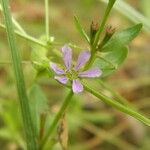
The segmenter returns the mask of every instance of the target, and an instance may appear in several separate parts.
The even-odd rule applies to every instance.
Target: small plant
[[[126,58],[128,53],[128,49],[127,45],[136,37],[142,28],[142,24],[137,24],[122,31],[117,32],[115,28],[106,25],[107,20],[111,10],[116,0],[109,0],[106,10],[103,17],[99,23],[92,22],[90,27],[89,36],[86,32],[82,26],[77,16],[74,16],[74,22],[77,29],[83,39],[87,42],[88,46],[88,50],[84,50],[80,52],[77,62],[75,64],[72,60],[72,49],[80,48],[81,49],[78,45],[70,44],[64,46],[64,44],[59,44],[59,45],[63,46],[62,48],[63,57],[60,55],[61,51],[53,51],[53,48],[58,45],[58,42],[51,36],[49,34],[49,18],[48,13],[49,9],[48,4],[48,0],[45,0],[45,9],[46,19],[45,23],[46,32],[46,36],[40,39],[36,39],[27,34],[19,24],[17,30],[14,30],[13,23],[16,22],[12,17],[9,9],[9,5],[8,0],[1,0],[2,7],[4,16],[9,45],[10,46],[13,63],[14,70],[16,78],[16,83],[19,97],[22,116],[24,127],[24,131],[26,136],[27,150],[43,150],[50,138],[52,142],[53,133],[58,125],[60,119],[64,118],[64,114],[67,113],[66,109],[69,104],[73,95],[79,93],[83,91],[83,89],[96,97],[100,100],[125,113],[137,119],[142,122],[146,125],[150,126],[150,120],[139,113],[134,109],[122,101],[119,102],[114,99],[110,98],[100,91],[98,91],[91,86],[86,78],[92,78],[93,81],[97,79],[103,84],[103,78],[111,74],[118,69],[120,65],[124,62]],[[61,83],[65,88],[69,88],[70,90],[58,112],[49,126],[47,133],[44,126],[47,118],[45,117],[44,113],[38,112],[34,109],[34,104],[30,105],[28,100],[21,63],[20,55],[18,49],[17,42],[15,38],[15,34],[29,40],[38,47],[32,50],[31,59],[34,68],[37,72],[37,77],[41,72],[45,72],[51,79],[55,79]],[[54,63],[52,59],[52,55],[53,57],[57,56],[59,60],[64,59],[64,65],[60,67],[58,66],[58,62]],[[38,114],[36,122],[33,117],[33,113]],[[50,56],[47,54],[49,48],[52,52]],[[37,94],[41,92],[36,86]],[[44,108],[40,108],[41,110]]]

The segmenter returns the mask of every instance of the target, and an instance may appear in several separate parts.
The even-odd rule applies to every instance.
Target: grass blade
[[[12,19],[9,8],[8,0],[1,0],[2,4],[3,11],[5,20],[6,28],[8,39],[8,41],[11,51],[12,58],[15,75],[16,79],[18,94],[20,102],[21,109],[23,121],[25,133],[26,134],[26,138],[27,146],[28,150],[36,150],[36,139],[32,122],[31,117],[28,101],[28,99],[26,91],[24,79],[23,72],[21,64],[21,60],[17,46],[15,37],[14,33],[13,22],[12,24]]]
[[[122,0],[117,0],[115,5],[114,6],[115,9],[125,16],[130,20],[135,23],[139,23],[139,22],[143,24],[143,28],[145,31],[149,31],[150,33],[150,21],[143,15],[128,4],[124,1]],[[108,3],[108,0],[98,0],[103,2],[105,3]]]

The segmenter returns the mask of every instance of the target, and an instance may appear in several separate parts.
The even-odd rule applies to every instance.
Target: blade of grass
[[[139,22],[143,24],[143,28],[145,31],[149,31],[150,33],[150,21],[146,17],[136,10],[131,6],[129,4],[122,0],[117,0],[116,4],[115,4],[114,8],[129,19],[130,20],[135,23],[139,23]],[[105,3],[108,3],[108,0],[98,0],[103,2]]]
[[[27,94],[26,91],[24,79],[23,72],[21,64],[21,60],[17,46],[15,37],[14,32],[13,26],[12,19],[9,8],[8,9],[9,5],[8,0],[1,0],[2,4],[3,11],[5,20],[6,28],[8,39],[8,41],[11,51],[12,58],[15,75],[16,79],[18,94],[20,102],[21,112],[22,112],[22,116],[24,127],[24,129],[26,137],[27,146],[28,150],[35,150],[37,149],[35,133],[34,130],[29,107]]]

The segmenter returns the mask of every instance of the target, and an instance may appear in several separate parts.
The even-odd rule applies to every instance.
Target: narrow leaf
[[[97,98],[101,100],[107,104],[110,105],[115,108],[122,112],[123,112],[131,116],[140,121],[144,123],[145,125],[150,126],[150,119],[147,118],[131,108],[123,105],[115,100],[112,99],[106,96],[99,92],[98,92],[90,87],[85,83],[84,82],[84,86],[85,90],[97,97]]]
[[[111,51],[115,50],[128,44],[138,35],[141,30],[142,26],[142,24],[138,24],[134,26],[126,29],[117,33],[114,34],[112,38],[112,39],[100,50],[104,52]]]
[[[90,43],[90,40],[84,29],[83,29],[79,20],[77,16],[74,16],[74,21],[76,28],[84,39],[89,43]]]

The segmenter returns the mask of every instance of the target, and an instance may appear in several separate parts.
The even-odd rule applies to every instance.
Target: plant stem
[[[41,46],[46,48],[48,46],[46,44],[35,38],[29,35],[25,34],[24,34],[18,31],[14,31],[16,35],[17,35],[27,40],[35,43]],[[4,29],[6,28],[5,25],[4,25],[0,23],[0,27]]]
[[[98,31],[97,31],[93,46],[94,49],[96,49],[97,44],[99,40],[100,35],[102,32],[105,26],[107,19],[114,4],[116,0],[109,0],[109,2],[106,9],[105,13],[103,17],[102,22],[100,26]]]
[[[15,26],[18,30],[24,34],[26,34],[25,30],[21,27],[19,23],[15,20],[13,16],[12,17],[12,21]],[[3,10],[1,6],[1,3],[0,5],[0,11],[4,11]]]
[[[145,124],[149,126],[150,126],[150,119],[147,118],[133,110],[131,109],[133,108],[127,107],[125,106],[114,100],[113,100],[110,98],[106,96],[101,93],[96,91],[93,89],[89,87],[84,83],[83,83],[85,90],[97,97],[97,98],[101,100],[107,104],[108,104],[121,111],[122,112],[123,112],[135,118],[140,121],[141,121]]]
[[[92,55],[91,56],[87,64],[85,65],[84,70],[90,69],[89,68],[89,66],[90,68],[93,63],[96,57],[95,52],[94,52],[90,54]]]
[[[129,100],[127,100],[123,97],[117,92],[114,90],[113,89],[109,84],[102,81],[103,80],[98,80],[98,81],[104,88],[112,93],[112,95],[116,97],[119,103],[124,104],[122,105],[130,106],[131,108],[131,106],[130,102],[127,101]]]
[[[16,20],[12,17],[12,21],[13,23],[16,27],[21,33],[26,35],[27,33],[25,31]]]
[[[73,95],[73,94],[72,90],[71,90],[64,101],[59,111],[56,115],[51,125],[42,141],[40,146],[39,149],[40,150],[42,150],[47,141],[51,136],[52,138],[52,132],[53,134],[54,130],[56,127],[59,121],[66,109],[70,102]]]
[[[91,47],[91,56],[89,60],[84,69],[88,69],[93,63],[95,59],[96,56],[95,56],[97,52],[96,49],[97,45],[99,41],[100,36],[103,30],[105,25],[110,12],[116,0],[109,0],[109,2],[106,9],[105,13],[103,17],[102,22],[96,34],[93,45]]]
[[[21,60],[17,46],[15,37],[14,32],[12,20],[9,8],[8,9],[9,3],[8,5],[8,0],[1,0],[2,4],[5,21],[6,25],[6,28],[8,39],[9,44],[11,51],[12,58],[15,75],[17,84],[18,96],[19,96],[20,104],[22,115],[24,127],[25,135],[26,135],[27,149],[30,150],[35,150],[37,149],[36,140],[35,134],[31,117],[29,106],[28,99],[26,91],[24,79],[23,72],[21,64]]]
[[[45,0],[45,27],[47,42],[49,39],[49,0]]]

